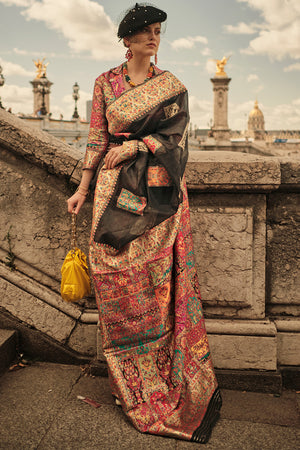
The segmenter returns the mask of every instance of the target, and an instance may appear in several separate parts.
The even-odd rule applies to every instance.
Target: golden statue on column
[[[228,61],[230,57],[230,55],[227,59],[225,56],[220,60],[216,59],[212,60],[216,62],[216,71],[215,76],[218,76],[227,77],[227,75],[225,71],[224,72],[224,68]]]
[[[41,60],[39,59],[36,61],[33,60],[34,63],[36,67],[36,78],[39,78],[46,77],[46,70],[49,63],[44,64],[45,57]]]

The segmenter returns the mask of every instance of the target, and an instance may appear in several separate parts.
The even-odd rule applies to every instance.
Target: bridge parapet
[[[297,214],[300,184],[300,161],[295,159],[261,156],[233,151],[191,151],[186,172],[196,259],[209,337],[216,367],[222,369],[260,369],[276,371],[278,365],[300,365],[300,309],[297,243],[299,239],[299,218]],[[20,325],[29,326],[45,338],[70,352],[85,357],[104,357],[96,344],[97,312],[92,298],[75,305],[66,305],[59,295],[61,265],[69,248],[70,236],[70,218],[66,211],[66,201],[79,181],[83,154],[44,132],[32,128],[13,115],[0,110],[0,259],[2,263],[0,269],[0,327],[17,320]],[[92,202],[87,202],[79,215],[79,245],[87,254],[91,219]],[[15,271],[10,270],[9,265],[17,267]]]

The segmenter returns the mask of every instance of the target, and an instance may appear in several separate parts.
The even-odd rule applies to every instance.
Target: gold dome
[[[250,112],[248,120],[248,130],[249,136],[254,137],[254,139],[264,139],[265,129],[264,116],[262,112],[259,108],[258,105],[258,101],[256,100],[254,105],[254,109]]]
[[[249,117],[249,118],[256,117],[262,117],[262,118],[264,117],[262,112],[259,108],[258,105],[258,101],[256,100],[254,105],[254,109],[250,112]]]

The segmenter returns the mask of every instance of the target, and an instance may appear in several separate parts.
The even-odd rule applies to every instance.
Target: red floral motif
[[[171,408],[166,396],[163,392],[158,392],[153,393],[150,398],[150,403],[152,406],[155,412],[161,416],[166,416],[170,412]]]
[[[153,414],[152,413],[151,409],[148,404],[144,403],[139,405],[139,407],[135,408],[135,415],[134,420],[138,425],[139,430],[143,432],[147,432],[148,431],[150,426],[155,422],[155,418]]]
[[[143,137],[143,141],[152,153],[154,154],[162,145],[159,141],[152,136],[151,135],[144,138]]]

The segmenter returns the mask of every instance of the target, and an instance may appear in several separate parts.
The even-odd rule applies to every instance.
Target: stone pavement
[[[36,362],[17,371],[6,372],[0,379],[0,448],[5,450],[26,449],[50,450],[57,449],[71,450],[107,449],[166,450],[195,449],[199,444],[142,434],[135,430],[123,414],[121,408],[115,405],[110,393],[107,378],[87,376],[83,367]],[[223,390],[223,406],[221,418],[214,430],[209,444],[202,447],[206,449],[263,450],[297,450],[300,442],[300,394],[293,391],[284,391],[280,397],[268,394]],[[101,403],[101,407],[97,409],[77,399],[77,395],[86,396]]]

